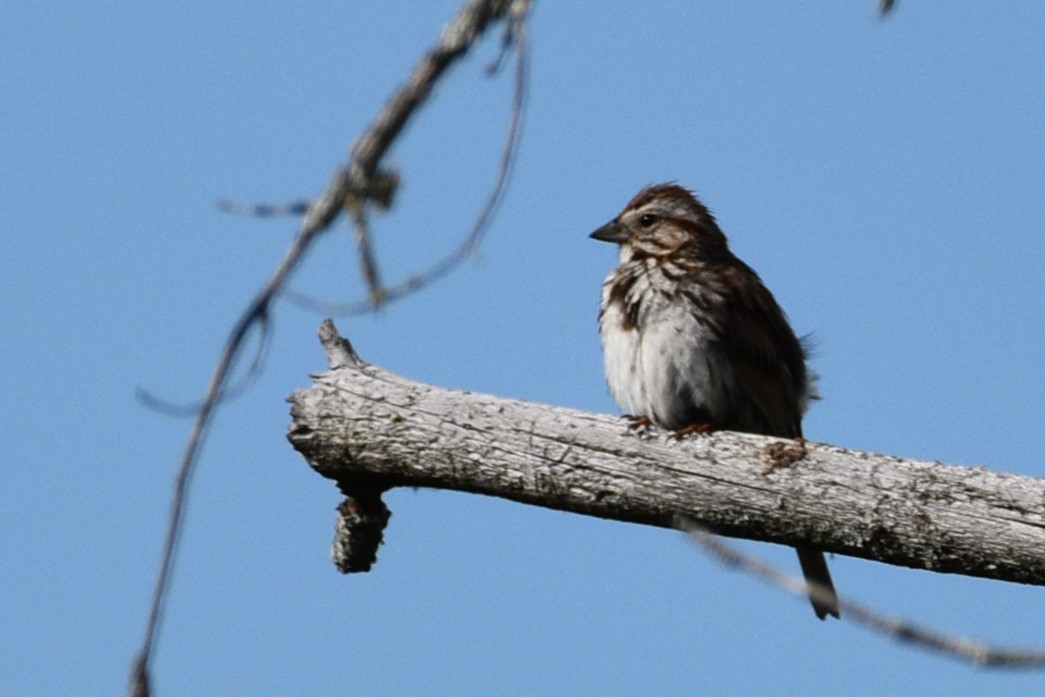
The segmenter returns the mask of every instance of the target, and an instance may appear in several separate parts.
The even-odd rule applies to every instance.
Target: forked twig
[[[527,95],[529,50],[525,30],[524,16],[512,11],[507,36],[516,52],[513,103],[499,162],[497,177],[470,231],[453,251],[423,272],[409,276],[393,286],[384,287],[379,283],[375,266],[370,255],[366,223],[355,220],[356,238],[368,291],[367,300],[347,303],[334,303],[318,299],[289,288],[283,290],[283,296],[299,306],[329,315],[348,316],[366,313],[380,306],[401,298],[437,280],[474,254],[487,230],[507,188],[521,137]],[[487,68],[488,75],[498,67],[502,58]]]
[[[1002,649],[963,637],[948,634],[914,624],[905,620],[886,616],[855,602],[839,598],[842,619],[851,619],[888,636],[980,666],[991,667],[1045,667],[1045,652]],[[806,598],[823,596],[826,600],[830,594],[826,589],[807,585],[807,581],[785,572],[761,560],[741,552],[725,542],[690,517],[681,514],[675,516],[675,527],[688,533],[692,539],[728,566],[736,567],[773,584],[794,595]]]
[[[155,647],[173,569],[190,482],[212,414],[222,400],[231,368],[240,352],[245,337],[255,324],[268,318],[273,302],[315,238],[332,224],[352,196],[366,201],[381,175],[379,170],[382,159],[407,122],[429,96],[435,83],[453,62],[463,56],[492,23],[509,15],[520,24],[528,8],[528,0],[469,0],[445,28],[435,46],[424,55],[415,66],[406,85],[396,91],[372,123],[354,143],[349,164],[336,172],[330,184],[319,197],[308,205],[298,231],[283,258],[237,320],[226,340],[199,407],[175,477],[165,540],[142,644],[132,666],[129,694],[139,697],[150,695],[149,666]]]

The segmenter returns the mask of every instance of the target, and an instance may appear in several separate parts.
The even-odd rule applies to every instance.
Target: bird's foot
[[[629,431],[641,431],[646,429],[652,425],[651,420],[646,416],[624,415],[624,418],[629,421],[628,428]]]
[[[680,440],[692,434],[707,435],[717,430],[714,425],[709,421],[689,425],[674,432],[673,436],[675,440]]]

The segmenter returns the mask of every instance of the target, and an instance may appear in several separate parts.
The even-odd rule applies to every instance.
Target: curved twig
[[[906,620],[887,616],[843,597],[838,600],[842,619],[850,619],[888,636],[980,666],[1013,668],[1018,667],[1045,668],[1045,652],[1037,651],[1003,649],[969,639],[914,624]],[[806,581],[783,571],[759,559],[741,552],[718,537],[688,516],[676,515],[675,527],[688,533],[691,538],[723,563],[761,578],[791,594],[805,598],[827,592],[819,588],[807,586]]]
[[[270,316],[258,317],[256,323],[261,329],[256,351],[246,371],[236,383],[223,387],[218,397],[219,401],[226,401],[243,393],[256,381],[264,365],[266,353],[272,333],[272,324]],[[148,408],[174,418],[187,418],[195,416],[202,406],[202,402],[182,404],[161,398],[153,392],[140,387],[135,390],[135,398]]]

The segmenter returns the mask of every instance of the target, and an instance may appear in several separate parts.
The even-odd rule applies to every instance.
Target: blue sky
[[[532,84],[524,137],[511,188],[478,258],[439,284],[371,316],[338,320],[364,358],[411,378],[447,386],[615,414],[604,384],[595,321],[600,281],[615,263],[613,250],[586,238],[646,183],[674,179],[695,189],[717,215],[736,252],[758,270],[801,332],[816,332],[823,398],[805,419],[809,438],[855,448],[1041,476],[1045,405],[1044,74],[1045,4],[903,3],[882,23],[867,2],[638,3],[538,3],[532,22]],[[1,441],[0,691],[14,695],[120,695],[147,610],[174,470],[190,424],[147,410],[133,396],[139,387],[180,403],[198,399],[229,326],[287,246],[295,221],[238,219],[216,211],[219,197],[282,202],[318,194],[359,133],[455,10],[458,3],[191,3],[175,6],[123,3],[6,6],[0,13],[0,220],[8,241],[0,272],[5,437]],[[678,534],[446,492],[394,491],[387,499],[394,513],[376,569],[368,575],[341,577],[327,558],[338,492],[306,466],[286,442],[287,395],[325,367],[314,333],[323,315],[282,303],[263,374],[248,392],[221,409],[204,451],[154,670],[156,694],[667,694],[1042,694],[1045,673],[982,671],[894,644],[846,622],[817,623],[806,604],[719,566]],[[493,177],[510,99],[510,78],[482,76],[498,45],[492,36],[437,91],[390,158],[404,180],[395,209],[373,221],[383,273],[391,280],[425,267],[454,245],[474,219]],[[993,642],[1045,647],[1045,589],[933,574],[835,556],[831,563],[839,591],[889,612]],[[362,284],[344,223],[321,240],[293,281],[294,289],[335,300],[358,299]],[[790,549],[747,543],[743,548],[793,567]]]

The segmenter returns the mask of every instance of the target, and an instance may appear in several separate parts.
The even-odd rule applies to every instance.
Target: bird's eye
[[[652,213],[648,213],[641,216],[639,220],[640,224],[643,228],[648,228],[654,224],[658,220],[658,216]]]

